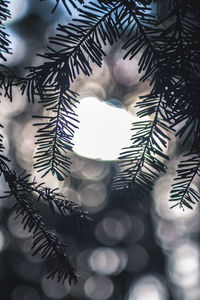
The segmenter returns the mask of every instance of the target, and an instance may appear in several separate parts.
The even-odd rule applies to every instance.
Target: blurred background
[[[42,212],[50,228],[56,229],[57,235],[68,245],[67,253],[76,267],[80,277],[78,285],[74,287],[69,286],[67,282],[63,285],[45,278],[46,267],[39,257],[31,256],[31,234],[23,229],[19,218],[15,221],[15,214],[12,210],[14,199],[0,201],[0,296],[2,300],[48,300],[52,299],[131,300],[170,300],[174,299],[191,300],[200,300],[200,251],[199,247],[200,233],[200,217],[198,204],[191,210],[182,211],[178,208],[170,209],[169,198],[169,191],[181,153],[179,141],[172,136],[166,152],[171,158],[166,175],[160,175],[151,194],[146,195],[142,201],[133,191],[110,191],[113,176],[117,170],[116,161],[122,147],[130,145],[131,123],[137,120],[135,105],[139,96],[146,94],[149,89],[148,83],[140,83],[137,67],[138,58],[124,60],[119,41],[112,49],[106,47],[107,56],[101,69],[94,66],[93,75],[89,77],[79,76],[72,86],[72,90],[79,92],[80,104],[77,109],[80,121],[80,128],[74,135],[74,153],[69,153],[72,163],[70,176],[63,182],[59,182],[49,174],[43,179],[32,169],[34,153],[36,149],[34,142],[35,129],[32,125],[38,120],[32,120],[32,115],[43,114],[43,108],[39,103],[28,104],[26,96],[22,96],[18,89],[14,89],[14,100],[12,104],[1,96],[0,122],[4,125],[4,142],[6,153],[12,160],[13,166],[20,174],[24,169],[35,176],[38,182],[45,182],[47,187],[58,187],[67,199],[83,204],[94,220],[88,227],[81,227],[70,218],[53,215],[45,204],[40,205]],[[10,37],[13,54],[7,56],[7,65],[20,76],[25,74],[24,67],[38,64],[42,61],[35,54],[44,52],[50,36],[55,35],[57,23],[66,24],[71,20],[61,3],[54,14],[50,13],[57,1],[19,0],[10,3],[11,18],[5,24]],[[0,190],[2,195],[6,187],[4,182],[0,180]],[[164,7],[153,6],[161,14]],[[73,17],[77,17],[77,12],[72,8]]]

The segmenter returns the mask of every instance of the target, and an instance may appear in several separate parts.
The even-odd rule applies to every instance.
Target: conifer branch
[[[67,257],[64,252],[65,245],[60,242],[56,235],[49,230],[43,218],[39,213],[37,209],[38,202],[42,200],[48,203],[53,213],[57,209],[61,215],[65,216],[68,215],[72,215],[77,220],[84,224],[86,222],[91,220],[86,212],[84,212],[80,206],[64,198],[64,196],[55,189],[45,188],[43,183],[38,185],[35,180],[31,182],[29,179],[30,175],[17,176],[16,171],[11,171],[8,165],[9,159],[2,154],[4,148],[2,141],[3,137],[0,133],[0,176],[3,175],[8,185],[9,191],[5,192],[7,195],[0,197],[3,198],[13,197],[16,201],[14,208],[16,210],[17,218],[21,216],[24,230],[27,229],[32,233],[33,244],[32,245],[33,255],[40,254],[42,258],[46,260],[48,265],[48,278],[52,278],[57,277],[57,280],[63,282],[67,279],[70,284],[76,284],[78,277],[74,268]]]
[[[156,23],[152,15],[146,14],[146,7],[137,6],[136,1],[130,2],[125,0],[121,1],[126,5],[130,15],[132,16],[134,24],[128,35],[133,34],[123,46],[124,49],[128,49],[124,58],[130,56],[130,60],[143,49],[143,53],[139,61],[139,72],[143,71],[145,72],[141,79],[143,81],[151,77],[151,84],[154,84],[150,94],[143,97],[142,101],[138,102],[137,106],[141,109],[138,113],[139,118],[154,114],[154,121],[144,121],[133,123],[133,129],[134,133],[131,140],[133,145],[124,149],[125,151],[121,153],[119,158],[123,162],[119,162],[119,166],[123,170],[115,177],[113,185],[114,188],[121,188],[131,186],[138,189],[140,186],[145,190],[151,189],[153,183],[160,171],[165,171],[166,167],[160,159],[169,159],[163,152],[163,148],[166,148],[168,137],[167,133],[171,116],[170,109],[167,108],[165,98],[168,82],[164,65],[161,59],[162,55],[158,50],[158,40],[163,31],[156,28]]]
[[[70,164],[71,164],[69,159],[67,156],[67,151],[72,150],[72,140],[74,132],[74,129],[79,128],[74,124],[77,122],[76,115],[69,105],[70,102],[71,106],[76,106],[73,102],[77,101],[74,97],[75,93],[70,93],[64,90],[63,86],[61,86],[60,91],[52,91],[52,95],[44,95],[43,102],[47,101],[47,106],[52,105],[47,110],[52,110],[53,116],[45,117],[36,117],[39,118],[43,118],[45,122],[34,124],[40,127],[36,136],[37,140],[36,144],[39,144],[36,155],[35,154],[36,162],[34,165],[35,168],[39,169],[40,172],[45,171],[42,176],[42,177],[51,172],[57,176],[58,180],[63,180],[67,173],[69,173]],[[50,103],[50,96],[52,101]]]
[[[155,107],[151,104],[156,102],[156,98],[160,96],[164,98],[165,102],[161,114],[165,114],[162,121],[169,123],[165,125],[165,131],[171,122],[171,130],[182,121],[186,119],[186,124],[179,130],[178,135],[182,135],[189,128],[186,138],[188,139],[195,131],[195,136],[192,148],[199,144],[199,122],[197,117],[199,110],[197,104],[196,98],[199,93],[199,85],[196,77],[198,67],[195,59],[200,56],[195,50],[199,44],[198,37],[192,38],[194,33],[199,32],[198,27],[192,19],[191,21],[187,11],[191,4],[187,4],[181,16],[181,8],[178,0],[174,0],[173,5],[168,5],[172,9],[170,16],[177,16],[175,24],[169,24],[166,29],[156,29],[156,22],[153,18],[152,14],[148,15],[145,11],[145,7],[142,8],[138,7],[136,1],[131,2],[124,0],[123,2],[126,6],[135,23],[128,35],[134,34],[125,43],[123,47],[127,51],[125,58],[129,56],[131,59],[142,50],[143,51],[139,63],[139,72],[144,71],[144,75],[140,79],[144,81],[150,77],[153,87],[151,91],[152,96],[151,99],[145,99],[136,105],[143,109],[137,114],[141,117],[155,113]],[[137,151],[131,156],[131,150],[121,154],[120,158],[125,159],[126,163],[130,164],[134,155],[135,159],[131,162],[136,163],[134,167],[125,169],[122,173],[126,179],[124,183],[131,178],[131,169],[133,178],[137,172],[137,165],[139,169],[143,162],[138,162],[136,156]],[[141,139],[143,134],[144,143],[143,145],[145,150],[147,140],[145,140],[145,136],[147,128],[143,127],[144,133],[140,127]],[[163,143],[167,138],[164,134],[161,138],[163,146],[167,142]],[[191,64],[192,76],[187,68],[187,64]],[[119,182],[123,183],[123,176],[119,175]],[[151,138],[152,130],[149,130],[149,141]],[[157,120],[156,113],[153,124],[156,124]],[[153,132],[159,137],[157,129]],[[191,99],[188,104],[188,92]],[[152,160],[154,156],[150,155],[148,159]],[[194,108],[191,107],[191,103],[195,103]],[[182,28],[182,22],[184,22],[184,31]],[[189,52],[192,57],[189,61]],[[183,42],[183,31],[185,39]],[[145,182],[148,183],[148,177]],[[140,9],[143,11],[139,14]],[[133,137],[134,144],[136,142]],[[144,156],[141,156],[142,161]],[[195,92],[193,89],[195,85]]]
[[[173,180],[176,181],[172,186],[171,190],[170,199],[169,201],[175,203],[171,208],[178,206],[183,209],[186,207],[192,209],[192,204],[196,204],[195,203],[200,201],[200,195],[197,189],[197,188],[192,187],[193,183],[194,183],[194,179],[196,176],[200,176],[200,158],[199,153],[189,153],[185,155],[184,154],[185,159],[181,161],[179,165],[178,166],[177,173],[177,177]]]
[[[5,27],[3,26],[3,22],[10,18],[10,12],[8,8],[8,4],[11,2],[6,0],[1,0],[0,3],[0,59],[4,61],[4,62],[8,60],[5,57],[4,53],[8,54],[12,54],[11,53],[10,49],[11,50],[9,46],[10,42],[8,38],[9,35],[5,32]]]
[[[66,150],[72,150],[73,145],[72,140],[77,121],[74,109],[78,101],[75,99],[76,93],[70,91],[70,84],[81,71],[86,75],[90,75],[92,71],[88,58],[99,66],[102,64],[102,56],[105,55],[102,45],[108,43],[113,44],[119,36],[118,24],[125,16],[121,3],[115,6],[110,4],[91,4],[91,7],[85,6],[84,10],[80,9],[80,20],[75,24],[70,24],[67,26],[59,26],[58,30],[62,33],[49,40],[55,45],[63,46],[61,51],[56,51],[50,48],[51,52],[42,55],[47,61],[41,66],[31,68],[28,78],[35,88],[33,92],[39,94],[42,104],[54,113],[54,117],[44,117],[47,122],[35,124],[41,126],[38,131],[36,144],[40,144],[35,157],[37,162],[33,165],[45,176],[50,171],[58,176],[56,177],[62,181],[69,171],[70,161],[66,154]]]
[[[69,173],[70,161],[67,155],[67,151],[71,151],[73,146],[72,138],[77,127],[77,117],[75,110],[78,103],[77,96],[70,88],[72,83],[80,73],[89,76],[93,71],[93,64],[102,67],[103,58],[106,54],[104,45],[112,45],[123,36],[126,39],[122,48],[126,51],[124,58],[132,59],[138,54],[142,53],[138,64],[140,72],[145,72],[141,77],[141,81],[149,80],[152,87],[151,92],[140,99],[136,106],[140,109],[137,115],[141,118],[152,115],[153,120],[143,120],[133,123],[132,145],[123,149],[120,155],[120,166],[123,170],[114,178],[113,188],[133,187],[145,191],[151,189],[153,184],[159,173],[166,171],[165,160],[169,158],[164,152],[168,142],[168,131],[184,124],[177,132],[178,137],[184,137],[183,142],[191,142],[190,150],[183,161],[179,164],[175,181],[172,187],[170,199],[175,206],[192,208],[192,204],[200,201],[200,194],[194,184],[196,177],[200,176],[200,108],[199,101],[200,87],[199,83],[200,41],[200,6],[198,0],[169,0],[169,10],[161,21],[157,21],[153,14],[150,5],[157,0],[115,0],[111,1],[101,0],[80,8],[76,3],[83,4],[84,0],[57,0],[52,12],[58,7],[59,3],[63,4],[68,13],[71,14],[70,5],[79,11],[79,19],[73,19],[69,25],[59,25],[57,35],[49,39],[54,48],[48,47],[47,52],[41,55],[44,60],[42,65],[29,68],[29,72],[26,78],[17,78],[14,73],[2,65],[0,71],[0,87],[12,102],[12,86],[20,86],[22,93],[27,93],[28,101],[33,103],[36,96],[40,96],[40,103],[45,107],[45,115],[36,117],[43,121],[34,125],[39,126],[36,138],[38,147],[34,167],[45,175],[50,172],[57,175],[58,180],[62,180]],[[38,207],[41,200],[48,204],[53,213],[58,212],[63,216],[71,215],[81,222],[86,222],[90,219],[80,206],[68,200],[55,189],[46,188],[44,184],[38,184],[35,180],[31,181],[28,175],[18,176],[15,171],[10,170],[9,160],[3,153],[2,135],[0,133],[0,176],[4,176],[9,190],[5,197],[15,196],[16,202],[15,208],[18,216],[22,217],[23,227],[33,233],[33,255],[39,253],[49,263],[49,273],[48,278],[56,278],[63,283],[66,278],[71,283],[77,283],[77,273],[64,252],[65,247],[49,229],[39,212]],[[0,59],[6,61],[5,54],[10,53],[8,36],[4,30],[3,23],[10,15],[8,8],[9,1],[1,0],[0,5]]]
[[[140,80],[144,81],[148,79],[155,72],[157,68],[161,68],[160,59],[159,61],[160,55],[160,50],[158,46],[158,42],[160,34],[163,33],[161,29],[156,27],[156,21],[152,13],[149,14],[148,11],[152,9],[146,7],[146,5],[142,6],[137,5],[136,1],[129,2],[128,0],[123,0],[124,5],[126,6],[129,13],[132,19],[132,25],[129,30],[128,34],[128,38],[123,47],[124,50],[127,50],[127,52],[124,56],[124,59],[128,57],[130,60],[141,51],[143,51],[140,60],[138,64],[139,68],[138,72],[144,71],[145,73]],[[153,83],[153,79],[151,83]]]
[[[60,82],[60,75],[62,74],[66,78],[61,78],[66,80],[66,86],[68,90],[71,80],[72,82],[81,71],[86,75],[91,75],[92,69],[89,63],[88,58],[99,66],[102,64],[102,58],[105,54],[102,45],[106,45],[108,42],[111,46],[120,36],[120,32],[118,27],[125,17],[124,5],[119,2],[117,6],[110,4],[97,4],[91,3],[91,6],[84,6],[84,9],[80,9],[79,19],[74,19],[73,22],[66,26],[60,24],[57,29],[59,33],[54,37],[50,38],[50,43],[63,47],[61,50],[55,50],[49,47],[47,48],[51,51],[39,56],[41,56],[48,60],[41,66],[30,68],[29,78],[37,82],[37,87],[42,89],[42,86],[46,84],[51,84],[53,78],[57,84]]]
[[[175,127],[182,123],[176,134],[178,137],[183,138],[183,144],[190,143],[190,149],[189,153],[185,155],[186,159],[180,162],[177,171],[177,176],[171,190],[170,201],[174,201],[175,203],[172,207],[178,206],[181,208],[187,207],[191,209],[193,204],[199,201],[200,197],[197,189],[192,187],[195,177],[200,175],[199,170],[199,166],[200,124],[199,111],[200,113],[199,98],[200,89],[199,84],[199,71],[200,43],[198,33],[200,29],[199,16],[195,15],[194,10],[194,1],[187,1],[184,5],[178,0],[172,1],[175,21],[172,25],[174,30],[168,33],[171,41],[174,45],[175,50],[176,68],[176,80],[174,92],[176,99],[176,105],[173,114],[174,121],[171,127]]]
[[[84,225],[88,223],[92,220],[90,216],[89,218],[88,212],[84,211],[82,207],[78,204],[72,201],[65,199],[64,195],[63,194],[58,192],[58,189],[56,189],[46,188],[44,183],[37,184],[34,180],[32,183],[32,190],[37,196],[36,202],[38,202],[42,201],[48,204],[53,214],[55,214],[57,210],[62,216],[69,216],[69,215],[75,218],[78,222],[83,224]]]
[[[0,132],[0,167],[1,165],[0,172],[0,177],[2,174],[3,170],[8,170],[8,166],[7,163],[11,161],[7,158],[7,157],[3,155],[3,152],[5,148],[3,145],[3,136]],[[4,125],[0,124],[0,128],[3,128],[3,126]]]
[[[40,254],[42,258],[46,260],[48,264],[49,272],[48,278],[52,278],[57,277],[58,281],[64,282],[65,279],[68,279],[69,283],[73,284],[77,283],[77,276],[76,272],[74,268],[71,264],[67,256],[65,255],[64,250],[65,246],[58,240],[54,233],[50,232],[45,223],[42,217],[35,208],[35,201],[33,195],[29,192],[33,192],[31,185],[23,178],[17,177],[15,172],[10,170],[7,165],[3,164],[0,160],[0,174],[4,173],[3,174],[6,182],[7,182],[9,189],[8,195],[6,197],[14,196],[16,203],[14,207],[16,211],[17,217],[22,216],[22,222],[24,230],[28,228],[28,231],[33,233],[32,237],[33,241],[32,249],[34,250],[33,255]]]
[[[131,140],[133,144],[129,147],[124,148],[124,151],[120,154],[119,159],[123,161],[119,163],[119,167],[123,170],[115,177],[113,184],[113,188],[121,189],[131,187],[137,188],[138,190],[141,186],[143,190],[147,190],[151,189],[154,181],[157,177],[161,171],[165,173],[166,168],[165,164],[160,161],[161,158],[165,160],[169,157],[163,153],[163,148],[167,148],[167,144],[166,140],[168,140],[167,132],[169,131],[164,115],[162,112],[165,101],[161,95],[157,100],[150,104],[151,108],[148,112],[154,113],[154,121],[142,121],[133,123],[133,128],[132,126],[133,134]],[[141,116],[143,112],[139,112]],[[145,113],[146,116],[146,110]]]
[[[174,42],[176,49],[176,60],[179,64],[175,67],[178,74],[178,81],[176,84],[177,88],[176,97],[176,109],[174,113],[174,127],[185,120],[184,124],[177,132],[177,136],[181,137],[184,136],[183,143],[186,143],[192,136],[193,138],[191,145],[192,152],[196,150],[196,145],[199,145],[200,120],[199,115],[200,107],[198,103],[198,96],[200,92],[199,81],[198,62],[198,58],[200,58],[200,42],[199,37],[196,33],[200,31],[200,24],[198,19],[194,18],[193,9],[193,1],[188,1],[183,8],[179,0],[173,0],[173,6],[174,14],[176,18],[174,25],[175,34],[173,35],[175,40]]]

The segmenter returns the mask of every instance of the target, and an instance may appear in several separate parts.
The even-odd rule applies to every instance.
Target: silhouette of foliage
[[[37,151],[35,155],[36,160],[34,167],[45,176],[50,172],[61,181],[69,174],[71,164],[68,153],[73,147],[74,130],[78,130],[78,117],[76,113],[76,108],[79,102],[77,93],[72,90],[71,86],[80,74],[88,76],[92,74],[94,64],[100,67],[106,54],[105,45],[113,46],[119,40],[122,44],[122,49],[125,53],[124,59],[132,60],[135,56],[139,56],[138,68],[142,82],[148,81],[151,89],[148,94],[140,98],[137,104],[139,121],[133,123],[131,145],[124,148],[119,157],[119,172],[113,180],[113,189],[131,188],[146,191],[152,189],[154,182],[161,172],[166,172],[166,162],[169,158],[165,153],[169,140],[169,132],[174,132],[183,145],[188,147],[187,158],[178,165],[176,182],[172,187],[170,201],[174,201],[176,206],[192,208],[192,204],[199,200],[199,194],[193,186],[194,178],[199,175],[200,123],[200,108],[199,101],[200,87],[199,83],[200,57],[200,8],[199,1],[193,0],[169,0],[167,10],[161,15],[151,8],[153,3],[162,6],[164,2],[160,0],[122,0],[110,1],[100,0],[84,5],[84,1],[57,0],[52,12],[54,12],[61,1],[67,12],[71,14],[69,4],[79,12],[79,17],[73,20],[67,25],[58,25],[57,34],[49,39],[50,45],[44,54],[40,54],[43,60],[40,65],[27,68],[27,76],[23,78],[18,77],[6,67],[2,66],[0,72],[0,86],[5,96],[12,100],[12,86],[19,86],[22,93],[27,95],[28,101],[34,103],[36,98],[40,98],[39,102],[44,106],[44,115],[35,117],[40,120],[35,125],[39,127],[36,137]],[[50,268],[49,277],[57,276],[58,280],[68,279],[70,283],[76,283],[77,277],[75,270],[64,253],[63,246],[56,236],[49,231],[45,222],[37,210],[37,204],[41,199],[48,203],[53,212],[57,211],[62,215],[71,214],[80,220],[89,220],[88,216],[79,206],[64,198],[57,190],[45,188],[44,184],[38,184],[34,181],[30,181],[28,175],[19,176],[7,166],[8,158],[3,155],[2,135],[0,135],[0,175],[4,175],[9,187],[8,197],[13,195],[17,201],[16,208],[17,214],[23,216],[24,228],[28,228],[33,234],[33,245],[34,253],[40,252],[43,258],[50,260],[49,264]],[[2,24],[9,16],[8,1],[0,1],[1,36],[0,43],[0,59],[5,60],[4,53],[10,53],[8,37]]]
[[[8,34],[6,33],[5,28],[3,25],[3,22],[10,18],[10,12],[8,6],[9,1],[1,0],[0,5],[0,59],[4,61],[6,61],[6,59],[4,53],[12,53],[10,52],[9,43],[10,43],[8,38]]]
[[[35,167],[45,176],[49,171],[57,175],[58,180],[63,180],[69,171],[70,162],[66,155],[66,150],[72,150],[73,145],[72,140],[74,134],[74,130],[77,129],[77,117],[74,110],[78,101],[75,93],[70,90],[70,83],[76,79],[77,75],[81,72],[88,76],[92,73],[92,69],[90,61],[96,64],[100,67],[102,64],[102,58],[105,54],[103,47],[108,42],[111,46],[120,36],[121,30],[118,30],[118,26],[125,16],[121,2],[117,5],[109,4],[99,4],[91,3],[91,7],[85,5],[84,9],[80,9],[80,21],[64,26],[59,24],[58,33],[55,38],[50,38],[50,42],[64,48],[56,51],[49,47],[50,52],[46,53],[41,56],[48,60],[41,66],[30,68],[30,72],[28,76],[28,80],[25,85],[23,81],[23,90],[27,89],[28,96],[34,98],[34,96],[39,94],[41,98],[41,103],[49,110],[53,112],[53,116],[46,116],[42,117],[45,121],[36,125],[40,126],[37,137],[38,150],[35,156],[37,160]]]
[[[8,158],[1,154],[0,155],[0,176],[3,175],[8,185],[9,191],[5,191],[6,195],[0,198],[8,198],[13,196],[16,201],[14,208],[16,211],[16,219],[21,215],[23,227],[33,234],[32,236],[33,244],[32,242],[33,255],[40,254],[42,258],[46,260],[48,264],[48,271],[49,273],[47,278],[52,278],[57,277],[58,281],[64,282],[67,278],[70,284],[76,284],[78,277],[74,268],[65,254],[64,251],[65,246],[58,239],[54,233],[49,230],[43,218],[37,209],[38,202],[42,200],[48,204],[54,213],[56,208],[62,216],[71,215],[77,220],[84,224],[91,220],[86,212],[77,204],[65,199],[64,196],[55,189],[45,188],[43,184],[37,184],[36,181],[32,181],[29,179],[30,175],[26,175],[17,176],[15,171],[11,171],[7,163],[9,162]],[[2,135],[0,135],[0,153],[2,153],[4,148],[2,142]]]
[[[174,179],[176,182],[172,185],[170,202],[171,201],[175,203],[175,204],[171,206],[174,207],[178,205],[180,208],[184,208],[184,206],[189,208],[192,209],[192,204],[194,204],[200,200],[200,196],[198,191],[196,187],[196,185],[194,185],[194,177],[199,176],[200,166],[199,154],[197,153],[190,153],[189,155],[185,155],[186,159],[180,162],[178,166],[177,174],[177,178]]]

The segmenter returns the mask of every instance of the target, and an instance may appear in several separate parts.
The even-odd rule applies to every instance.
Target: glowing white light
[[[185,222],[187,221],[191,223],[191,221],[197,214],[197,210],[195,206],[193,210],[189,209],[180,209],[179,205],[170,210],[169,207],[176,203],[170,202],[169,203],[171,185],[173,182],[174,175],[164,175],[158,179],[154,187],[154,194],[155,208],[158,214],[164,219],[169,220],[173,220],[176,222]],[[193,186],[194,189],[197,189],[194,185]]]
[[[15,31],[8,28],[6,28],[6,32],[9,34],[8,39],[10,42],[9,48],[10,46],[11,50],[11,53],[13,54],[9,54],[5,53],[4,55],[7,60],[6,65],[11,66],[11,65],[14,66],[18,65],[23,59],[25,55],[27,49],[26,45],[24,41]]]
[[[100,205],[105,201],[106,197],[106,189],[105,185],[101,182],[97,183],[93,183],[83,186],[80,190],[81,202],[85,204],[83,205],[95,207]]]
[[[130,145],[131,131],[130,132],[131,125],[133,121],[133,116],[129,113],[123,109],[115,106],[111,106],[93,97],[87,97],[82,99],[79,106],[77,112],[79,116],[80,124],[80,128],[76,131],[74,139],[74,151],[79,155],[94,159],[105,160],[113,160],[117,159],[122,148],[126,146]]]
[[[103,248],[103,247],[95,250],[91,255],[89,261],[90,265],[92,269],[93,270],[101,274],[104,274],[109,275],[115,272],[118,268],[120,263],[120,259],[119,256],[116,251],[110,248]]]
[[[114,289],[113,284],[110,278],[107,277],[102,275],[91,275],[93,276],[89,277],[85,283],[84,287],[84,291],[86,295],[89,299],[96,300],[105,300],[109,298],[112,294]]]
[[[161,281],[157,278],[154,276],[145,276],[132,285],[130,289],[130,292],[126,300],[141,300],[145,299],[152,300],[163,300],[168,299],[167,291],[165,287]]]
[[[113,73],[116,80],[121,84],[125,86],[130,86],[134,85],[138,83],[141,76],[141,75],[138,71],[138,64],[139,58],[134,58],[131,60],[125,60],[122,58],[121,58],[116,61],[116,62],[113,69]]]
[[[28,7],[28,1],[26,0],[18,0],[16,1],[10,1],[8,8],[10,11],[11,18],[8,18],[7,22],[14,22],[20,19],[26,14]]]
[[[175,283],[187,289],[187,288],[191,288],[198,284],[200,277],[199,267],[200,267],[199,259],[200,259],[199,247],[195,243],[190,240],[182,240],[179,245],[176,245],[169,258],[169,268],[170,276]]]

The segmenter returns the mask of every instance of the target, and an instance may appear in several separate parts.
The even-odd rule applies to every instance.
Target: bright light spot
[[[173,182],[174,176],[172,175],[164,175],[158,179],[154,187],[154,191],[153,192],[154,194],[155,208],[160,217],[167,220],[179,221],[190,221],[195,217],[196,213],[195,206],[194,206],[193,210],[187,209],[187,207],[184,211],[178,206],[177,206],[171,209],[169,207],[176,203],[172,202],[169,202],[170,196],[170,192],[171,186]]]
[[[57,280],[50,280],[46,278],[43,278],[42,283],[42,288],[44,293],[49,297],[55,299],[61,299],[65,297],[70,291],[70,287],[67,283],[63,285],[61,282],[57,282]]]
[[[194,288],[193,286],[189,288],[186,287],[185,290],[183,286],[184,298],[184,299],[193,300],[199,300],[200,298],[200,288],[198,283]]]
[[[131,125],[133,121],[133,116],[125,110],[118,107],[108,105],[101,101],[96,98],[90,97],[86,97],[80,101],[77,111],[79,116],[80,124],[80,128],[76,132],[74,138],[74,151],[79,155],[94,159],[105,160],[115,160],[118,158],[122,148],[130,144],[131,132]]]
[[[17,160],[20,166],[24,169],[32,171],[33,161],[33,152],[35,148],[35,143],[34,145],[35,140],[34,138],[35,132],[32,121],[30,121],[25,124],[23,123],[19,123],[15,122],[13,125],[13,129],[12,132],[15,143],[16,149],[16,154]]]
[[[83,257],[84,261],[87,260],[89,261],[89,264],[92,270],[98,273],[108,275],[117,275],[121,273],[126,267],[128,259],[126,252],[122,249],[118,248],[113,249],[104,247],[100,247],[102,248],[98,248],[90,253],[90,256],[87,252],[87,257]]]
[[[63,187],[61,190],[63,195],[64,195],[66,199],[70,200],[76,203],[80,203],[80,197],[79,193],[77,193],[74,189],[66,187]]]
[[[96,300],[105,300],[107,299],[112,295],[114,287],[112,282],[111,279],[105,276],[98,275],[94,275],[90,277],[89,277],[84,286],[84,290],[86,295],[89,299]]]
[[[105,245],[116,245],[124,236],[124,230],[122,224],[118,221],[114,219],[108,218],[104,218],[103,220],[99,222],[96,228],[95,233],[96,237],[98,240],[100,242]]]
[[[78,87],[78,94],[79,94],[81,98],[90,97],[97,97],[103,99],[107,98],[106,97],[106,92],[105,90],[99,82],[98,79],[94,81],[84,81],[82,85]]]
[[[80,187],[79,191],[78,191],[80,196],[81,202],[84,206],[87,206],[87,209],[91,212],[95,213],[98,212],[104,208],[106,204],[106,198],[107,194],[106,187],[102,182],[94,182],[96,183],[86,184]]]
[[[136,58],[134,58],[130,60],[126,59],[125,61],[123,58],[118,58],[115,63],[113,70],[114,78],[115,76],[116,81],[125,86],[130,86],[135,85],[139,83],[139,80],[142,75],[138,73],[138,59]]]
[[[105,88],[105,93],[107,89],[112,90],[113,86],[112,81],[113,83],[111,71],[109,66],[104,61],[100,69],[96,64],[94,64],[92,65],[93,69],[93,73],[90,77],[90,81],[92,81],[96,82],[104,88]],[[95,96],[98,97],[98,94],[95,93]],[[87,94],[87,96],[91,96],[89,95]],[[78,92],[79,94],[79,91]]]
[[[28,6],[28,1],[26,0],[21,0],[13,1],[11,0],[8,6],[9,11],[10,9],[11,18],[8,18],[7,22],[14,22],[20,19],[26,14]]]
[[[186,241],[183,241],[175,248],[170,257],[169,264],[169,270],[170,276],[176,284],[183,286],[188,288],[194,286],[199,283],[200,277],[200,256],[199,247],[190,240]]]
[[[170,250],[173,248],[174,242],[175,244],[177,240],[180,239],[183,233],[183,227],[181,226],[175,226],[175,223],[173,222],[167,221],[163,219],[159,219],[156,225],[156,229],[157,241],[159,245],[161,245],[162,248],[166,250]]]
[[[92,270],[101,274],[109,275],[113,273],[115,273],[118,268],[120,263],[120,259],[116,251],[110,248],[99,248],[94,251],[93,252],[90,257],[89,262],[92,269]]]
[[[81,157],[77,155],[73,152],[68,151],[67,155],[70,159],[71,163],[70,171],[73,177],[78,178],[82,178],[82,177],[81,173],[84,167],[84,159]]]
[[[43,185],[47,188],[55,189],[60,188],[61,188],[64,182],[61,182],[55,179],[55,176],[50,172],[46,174],[44,178],[42,177],[42,173],[37,171],[37,170],[32,168],[31,172],[31,176],[29,178],[30,181],[34,179],[35,179],[38,184],[41,183],[46,183]],[[65,183],[68,187],[68,185],[67,183],[71,180],[68,178],[67,177]]]
[[[167,291],[165,287],[161,281],[157,278],[154,276],[146,276],[134,283],[130,289],[129,296],[125,299],[130,300],[142,300],[146,299],[151,300],[164,300],[168,299]]]
[[[9,34],[8,39],[11,43],[10,44],[12,54],[7,54],[5,53],[4,55],[7,60],[6,65],[9,66],[14,66],[19,65],[24,58],[27,48],[25,44],[23,39],[14,31],[10,29],[7,28],[6,31]]]
[[[88,180],[99,180],[104,178],[109,175],[109,169],[108,165],[104,162],[100,161],[89,160],[84,159],[85,161],[83,168],[81,173],[84,178]]]
[[[95,234],[97,238],[102,244],[112,246],[117,244],[126,237],[129,231],[129,227],[127,226],[123,222],[123,220],[117,219],[113,217],[106,217],[98,223],[97,228],[96,226]]]

